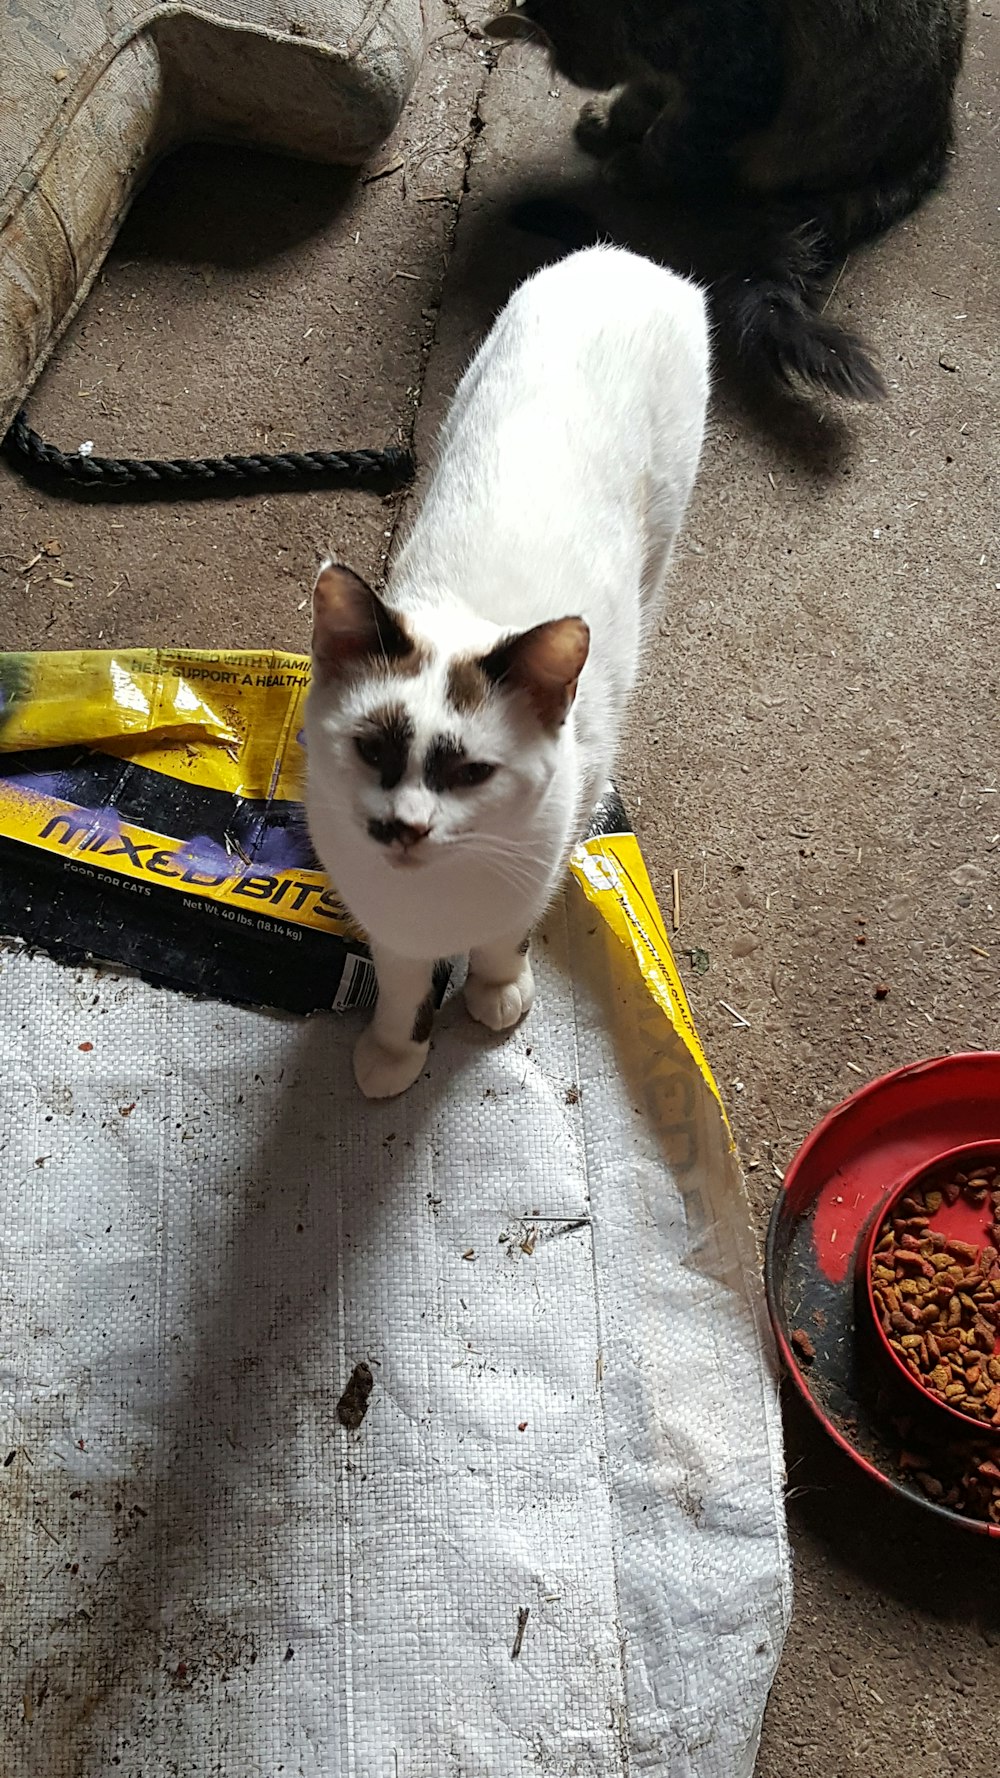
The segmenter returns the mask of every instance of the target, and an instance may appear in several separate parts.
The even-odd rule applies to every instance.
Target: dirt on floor
[[[880,408],[758,413],[721,382],[703,472],[659,634],[650,652],[618,777],[663,902],[678,870],[683,921],[675,943],[697,1020],[737,1132],[761,1229],[787,1163],[818,1116],[868,1078],[907,1061],[959,1049],[1000,1048],[1000,771],[995,359],[997,323],[996,93],[1000,16],[975,1],[949,186],[888,240],[844,266],[832,303],[876,346],[891,392]],[[424,457],[458,371],[515,281],[540,262],[541,249],[507,225],[510,200],[543,180],[580,177],[569,130],[576,102],[528,49],[494,52],[476,30],[487,8],[437,0],[424,75],[398,133],[360,177],[223,149],[189,149],[162,166],[135,208],[91,297],[29,403],[33,425],[66,448],[161,456],[235,450],[378,445],[412,436]],[[977,1538],[951,1535],[873,1491],[789,1402],[789,1510],[796,1555],[794,1622],[766,1721],[760,1778],[988,1778],[995,1770],[1000,1591],[996,1548]],[[329,543],[370,577],[383,570],[399,511],[396,499],[311,493],[95,510],[38,493],[0,471],[2,646],[154,645],[306,647],[308,591],[318,556]]]

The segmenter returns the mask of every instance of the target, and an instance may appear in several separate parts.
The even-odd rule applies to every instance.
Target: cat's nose
[[[428,836],[431,830],[429,825],[420,825],[408,823],[395,819],[386,821],[373,819],[368,822],[369,835],[379,843],[388,846],[398,843],[407,851]]]
[[[407,823],[399,820],[395,825],[398,831],[396,837],[401,845],[407,850],[415,846],[429,835],[431,830],[429,825]]]

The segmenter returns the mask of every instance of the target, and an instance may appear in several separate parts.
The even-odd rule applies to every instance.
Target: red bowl
[[[890,1342],[874,1292],[873,1265],[876,1249],[887,1221],[892,1219],[901,1203],[911,1195],[939,1189],[960,1173],[969,1179],[986,1166],[996,1171],[990,1190],[1000,1189],[1000,1141],[982,1141],[955,1147],[910,1171],[878,1207],[858,1251],[858,1280],[862,1287],[861,1295],[880,1354],[909,1391],[951,1423],[953,1431],[959,1427],[979,1434],[1000,1434],[1000,1419],[979,1418],[953,1405],[924,1383]],[[994,1210],[989,1197],[978,1207],[962,1196],[952,1205],[945,1200],[928,1219],[928,1232],[978,1248],[992,1247],[988,1233],[994,1222]],[[983,1361],[1000,1354],[1000,1333],[998,1329],[992,1354],[983,1352]]]
[[[804,1407],[858,1470],[889,1493],[956,1530],[993,1539],[1000,1551],[1000,1523],[929,1493],[909,1458],[923,1453],[928,1472],[937,1475],[939,1459],[958,1480],[959,1452],[975,1455],[977,1441],[964,1419],[959,1429],[935,1400],[899,1383],[878,1345],[857,1260],[872,1222],[903,1175],[930,1166],[958,1144],[989,1143],[994,1154],[1000,1150],[1000,1051],[971,1051],[910,1063],[859,1087],[824,1117],[795,1155],[775,1202],[768,1231],[765,1274],[768,1308],[786,1374]],[[996,1460],[1000,1435],[988,1429],[982,1435],[984,1455]]]

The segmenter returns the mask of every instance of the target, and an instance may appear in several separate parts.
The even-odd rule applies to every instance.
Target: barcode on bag
[[[377,999],[377,980],[374,965],[369,958],[351,954],[346,958],[342,975],[333,1003],[333,1011],[372,1007]]]

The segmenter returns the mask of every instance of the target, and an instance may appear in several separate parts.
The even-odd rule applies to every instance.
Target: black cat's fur
[[[860,401],[884,395],[883,382],[859,339],[819,313],[826,275],[851,247],[875,236],[913,210],[943,177],[951,136],[953,91],[962,56],[968,0],[526,0],[492,26],[495,36],[535,36],[548,47],[557,71],[577,86],[603,92],[620,89],[609,105],[585,105],[576,133],[583,146],[605,161],[611,178],[625,189],[661,192],[724,221],[731,261],[712,284],[717,317],[746,360],[787,383],[796,379]]]

